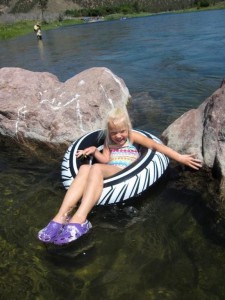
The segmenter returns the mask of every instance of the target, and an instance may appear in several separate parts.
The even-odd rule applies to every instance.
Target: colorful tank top
[[[107,164],[117,166],[123,169],[125,168],[135,161],[139,156],[139,154],[136,148],[133,144],[132,145],[128,139],[124,146],[119,148],[115,146],[109,146],[110,154],[110,160]]]

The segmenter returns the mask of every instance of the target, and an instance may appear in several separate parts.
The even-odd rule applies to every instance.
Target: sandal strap
[[[86,233],[86,228],[81,225],[82,224],[76,223],[70,223],[65,226],[68,228],[71,226],[74,230],[75,229],[76,232],[78,236],[79,237],[84,234]]]

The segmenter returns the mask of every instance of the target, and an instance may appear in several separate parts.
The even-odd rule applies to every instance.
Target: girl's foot
[[[43,242],[47,243],[51,243],[61,232],[63,228],[64,224],[58,223],[54,221],[50,221],[48,225],[46,227],[39,231],[38,235],[38,239]]]
[[[88,232],[92,227],[91,223],[87,220],[82,224],[74,223],[69,223],[65,225],[61,233],[54,239],[53,243],[57,245],[60,245],[67,244],[77,239]]]

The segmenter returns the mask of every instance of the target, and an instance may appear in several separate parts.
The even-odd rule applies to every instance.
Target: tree
[[[41,10],[42,18],[43,21],[44,19],[44,11],[46,11],[47,10],[48,0],[38,0],[38,6]]]

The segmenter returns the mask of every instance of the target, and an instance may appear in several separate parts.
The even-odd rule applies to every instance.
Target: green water
[[[208,189],[211,183],[198,176],[195,172],[185,171],[179,176],[171,176],[170,170],[158,184],[136,200],[125,205],[104,207],[98,207],[90,215],[90,219],[93,225],[93,230],[78,242],[64,248],[59,248],[51,246],[46,247],[36,239],[38,230],[46,225],[57,209],[64,194],[60,179],[59,164],[44,165],[33,159],[25,157],[20,150],[10,154],[2,145],[1,157],[0,190],[1,199],[0,206],[1,213],[0,252],[1,257],[0,268],[0,287],[1,299],[138,299],[200,299],[224,299],[225,260],[224,243],[216,237],[214,229],[219,221],[205,205],[207,197],[213,197],[213,189]],[[184,185],[184,177],[193,179],[192,183]],[[201,191],[195,188],[201,183]]]

